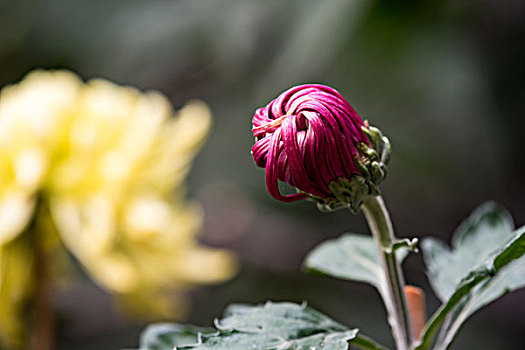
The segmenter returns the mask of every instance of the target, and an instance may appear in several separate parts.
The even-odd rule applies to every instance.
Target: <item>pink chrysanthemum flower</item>
[[[321,209],[331,210],[347,206],[357,211],[363,195],[377,192],[375,185],[384,178],[386,170],[384,164],[388,160],[389,148],[388,140],[380,132],[363,121],[352,107],[339,92],[332,88],[324,85],[309,84],[294,87],[284,92],[265,107],[257,109],[253,118],[253,132],[256,142],[252,149],[253,158],[258,166],[266,169],[266,183],[269,193],[276,199],[287,202],[308,198],[315,200]],[[297,189],[299,193],[281,195],[278,185],[279,181],[286,182]]]

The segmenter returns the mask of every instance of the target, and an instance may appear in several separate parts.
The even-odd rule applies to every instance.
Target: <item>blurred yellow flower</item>
[[[23,311],[34,290],[33,271],[35,235],[47,242],[46,249],[65,247],[74,255],[92,278],[103,287],[119,296],[124,305],[140,313],[171,317],[180,315],[186,303],[179,299],[172,299],[173,291],[182,291],[193,284],[224,281],[235,271],[235,263],[229,252],[203,247],[195,239],[201,224],[201,213],[196,203],[188,203],[185,197],[184,179],[209,130],[211,118],[209,108],[202,102],[192,101],[175,114],[167,98],[158,92],[141,92],[131,87],[118,86],[105,80],[95,79],[85,83],[72,73],[65,71],[40,71],[31,72],[20,84],[5,87],[0,93],[0,338],[9,345],[16,345],[24,334]]]

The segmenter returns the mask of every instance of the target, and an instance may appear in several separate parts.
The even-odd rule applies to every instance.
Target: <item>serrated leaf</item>
[[[444,324],[439,336],[434,345],[434,349],[447,349],[462,325],[474,312],[510,291],[520,288],[525,287],[525,226],[512,233],[512,220],[504,209],[492,203],[488,203],[478,209],[460,227],[453,240],[455,249],[451,252],[444,245],[433,240],[423,244],[426,262],[429,267],[429,278],[438,295],[442,298],[450,297],[438,310],[429,322],[423,336],[421,344],[417,349],[429,349],[438,330]],[[454,290],[450,292],[450,287],[455,281]]]
[[[300,339],[288,341],[274,347],[268,348],[268,350],[304,349],[335,350],[347,350],[349,347],[349,342],[357,337],[358,332],[357,328],[343,332],[323,333],[314,335]]]
[[[199,339],[199,334],[213,333],[214,329],[209,329],[172,323],[159,323],[147,327],[141,336],[140,343],[140,349],[154,350],[173,349],[177,346],[187,344],[198,343]]]
[[[514,229],[512,218],[506,210],[497,204],[491,202],[478,207],[458,228],[452,238],[452,250],[449,249],[445,243],[437,239],[429,238],[423,240],[422,247],[429,280],[437,296],[443,301],[448,300],[461,280],[466,277],[469,272],[481,266],[496,250],[501,248],[511,236]]]
[[[382,298],[389,315],[393,313],[394,306],[389,302],[387,282],[382,267],[377,244],[372,236],[352,234],[346,234],[338,238],[329,240],[322,243],[309,253],[304,263],[304,267],[308,272],[330,276],[348,280],[363,282],[368,283],[376,287]],[[400,262],[407,256],[409,249],[412,245],[412,241],[407,240],[400,243],[395,252]],[[398,326],[391,317],[388,321],[395,332]]]
[[[160,325],[158,330],[156,325],[150,326],[142,337],[141,350],[192,350],[215,349],[244,350],[248,349],[259,350],[290,350],[294,349],[315,350],[347,350],[351,341],[357,341],[362,348],[379,350],[383,348],[367,338],[358,336],[358,329],[350,329],[330,319],[326,316],[308,307],[304,304],[300,305],[291,303],[268,303],[259,306],[233,305],[228,308],[223,319],[214,323],[218,331],[211,333],[203,333],[195,332],[188,338],[187,331],[192,328],[181,328],[177,324],[171,328],[165,324]]]

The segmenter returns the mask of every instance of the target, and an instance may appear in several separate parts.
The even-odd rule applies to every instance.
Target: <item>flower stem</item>
[[[32,350],[54,350],[54,314],[50,296],[50,288],[46,253],[42,246],[38,244],[35,248],[35,291],[32,321],[31,336],[30,345]]]
[[[373,236],[378,244],[383,270],[385,274],[386,284],[384,293],[385,302],[397,350],[407,350],[412,344],[413,340],[413,336],[410,317],[405,292],[405,283],[400,264],[392,247],[395,240],[393,228],[387,209],[381,196],[369,196],[362,205],[362,209],[367,221]]]
[[[53,350],[55,345],[54,338],[54,311],[51,299],[51,283],[49,267],[49,254],[46,247],[44,227],[42,227],[42,217],[49,214],[47,206],[39,195],[34,215],[28,227],[32,235],[32,241],[34,252],[34,265],[33,269],[34,283],[34,293],[31,318],[31,325],[29,337],[30,342],[29,345],[31,350]]]

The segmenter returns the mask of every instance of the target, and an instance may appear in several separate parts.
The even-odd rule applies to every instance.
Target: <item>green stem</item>
[[[382,197],[378,196],[369,196],[362,205],[362,209],[367,221],[373,236],[377,242],[380,253],[381,261],[386,281],[386,288],[384,297],[394,338],[398,350],[405,350],[409,349],[413,341],[413,337],[411,323],[407,303],[406,296],[404,291],[405,285],[403,274],[394,250],[392,247],[395,240],[394,232],[390,218]]]

